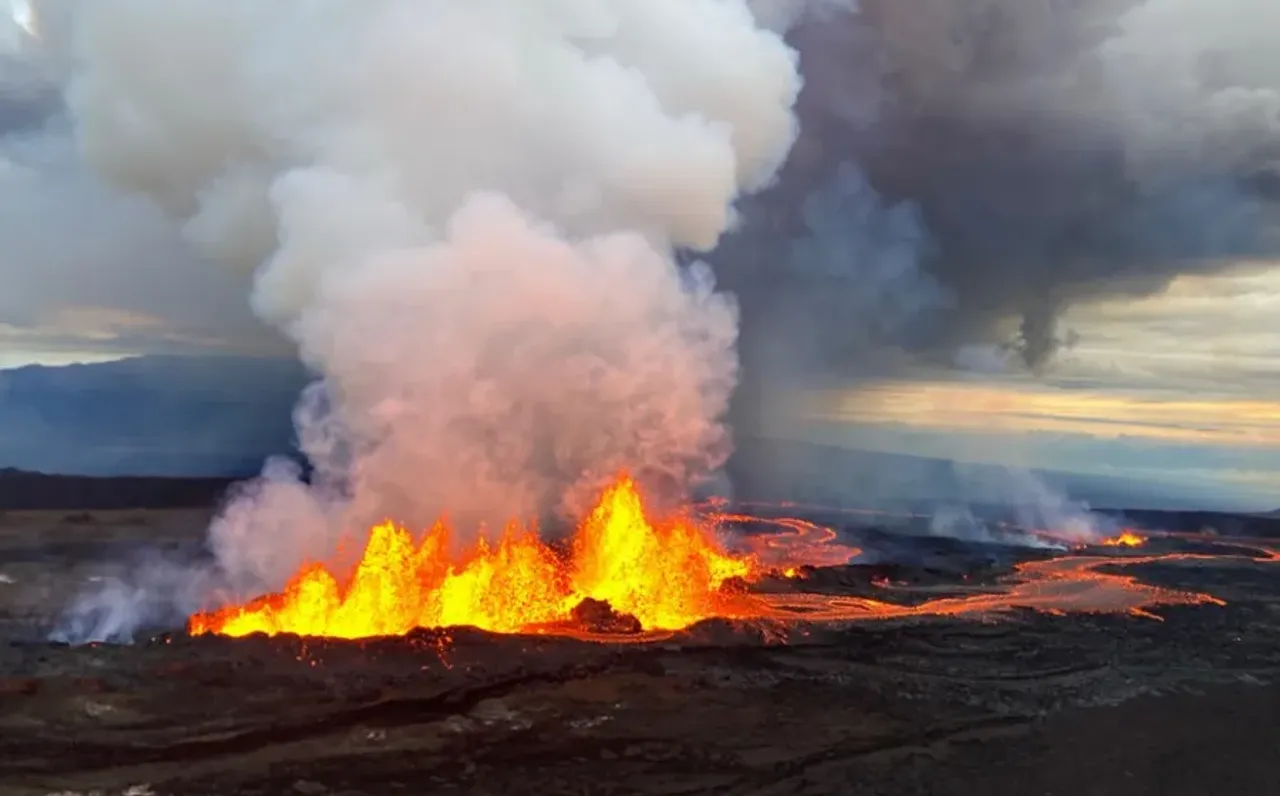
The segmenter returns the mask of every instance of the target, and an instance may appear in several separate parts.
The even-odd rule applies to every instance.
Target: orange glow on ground
[[[944,616],[977,617],[1023,608],[1053,614],[1074,613],[1127,613],[1148,618],[1159,618],[1147,609],[1161,605],[1225,605],[1224,601],[1207,594],[1148,585],[1131,576],[1102,571],[1105,566],[1138,564],[1169,560],[1209,560],[1212,556],[1172,554],[1139,558],[1079,557],[1071,556],[1019,564],[1004,583],[989,590],[952,597],[943,597],[915,605],[904,605],[861,597],[812,594],[767,595],[768,618],[817,622],[882,620],[924,616]]]
[[[806,520],[790,517],[759,517],[743,514],[716,513],[711,518],[717,523],[731,523],[772,525],[780,530],[775,533],[749,537],[747,541],[757,562],[783,569],[787,577],[794,577],[801,565],[816,567],[841,566],[862,555],[861,549],[840,543],[835,529]]]

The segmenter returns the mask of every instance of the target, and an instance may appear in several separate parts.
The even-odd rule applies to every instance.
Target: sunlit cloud
[[[1140,300],[1118,300],[1073,308],[1064,319],[1064,325],[1078,333],[1079,342],[1050,377],[1050,381],[1068,385],[1081,379],[1116,388],[1135,387],[1152,390],[1280,400],[1280,330],[1275,321],[1280,315],[1280,267],[1242,266],[1238,272],[1209,276],[1184,276],[1175,281],[1164,294]]]
[[[9,0],[9,10],[10,20],[26,33],[33,36],[37,35],[36,16],[29,0]]]
[[[1035,376],[1020,371],[999,349],[976,346],[961,352],[952,370],[922,369],[888,381],[856,383],[798,395],[789,422],[778,425],[788,435],[818,443],[968,462],[1068,472],[1106,479],[1132,479],[1176,495],[1200,494],[1197,500],[1221,500],[1234,505],[1271,508],[1280,503],[1280,331],[1280,268],[1253,265],[1223,275],[1179,278],[1162,296],[1074,307],[1064,318],[1062,329],[1078,341],[1047,373]]]
[[[1067,390],[1011,384],[898,382],[811,394],[803,403],[802,414],[809,419],[870,425],[899,425],[942,432],[1031,432],[1081,434],[1106,439],[1139,438],[1171,442],[1280,446],[1280,402],[1239,399],[1156,398],[1099,391]]]
[[[55,365],[104,361],[148,354],[195,355],[240,354],[250,356],[277,356],[288,353],[288,348],[269,339],[258,345],[248,345],[244,341],[197,334],[167,325],[164,319],[143,312],[105,307],[73,306],[56,310],[30,324],[23,325],[0,323],[0,369],[30,364]]]

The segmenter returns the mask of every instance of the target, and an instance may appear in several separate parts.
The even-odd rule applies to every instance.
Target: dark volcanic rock
[[[635,616],[616,612],[608,602],[587,598],[575,606],[571,614],[573,621],[589,632],[607,634],[636,634],[642,631],[642,625]]]
[[[212,506],[219,502],[233,480],[224,478],[202,478],[96,477],[52,475],[7,469],[0,471],[0,510],[15,511],[42,510],[80,511],[65,521],[75,524],[91,524],[93,516],[82,513],[91,510],[194,508]]]
[[[714,619],[643,644],[635,620],[598,601],[578,606],[575,628],[596,633],[594,642],[545,635],[501,636],[462,627],[359,642],[291,637],[230,639],[167,634],[133,646],[0,644],[0,792],[220,796],[293,793],[633,794],[909,794],[1200,796],[1205,793],[1270,794],[1280,771],[1265,725],[1280,695],[1280,566],[1239,555],[1211,559],[1169,559],[1124,567],[1123,573],[1174,588],[1208,591],[1227,605],[1154,608],[1163,621],[1129,615],[1043,614],[1022,610],[976,619],[920,617],[846,624]],[[963,578],[1004,571],[975,559],[971,570],[925,569],[914,563],[811,569],[772,588],[900,601],[976,590]],[[1,562],[15,578],[0,594],[17,595],[45,564],[15,568],[11,546]],[[110,532],[109,523],[61,525],[50,534],[82,537]],[[1132,554],[1137,560],[1184,543],[1171,537]],[[137,532],[154,535],[167,526],[154,517]]]
[[[1221,573],[1211,566],[1159,567],[1160,580],[1185,587],[1236,582],[1229,606],[1163,608],[1164,623],[1128,616],[1013,613],[996,621],[923,618],[847,626],[794,626],[781,644],[777,627],[741,622],[708,622],[668,643],[610,645],[543,636],[511,637],[461,629],[358,642],[281,637],[240,639],[166,637],[131,647],[12,646],[0,649],[0,668],[25,674],[0,691],[0,782],[39,793],[100,791],[120,794],[144,781],[159,795],[315,792],[382,794],[399,792],[621,794],[723,793],[750,796],[789,793],[966,794],[1058,793],[1055,776],[1091,794],[1197,794],[1217,791],[1189,768],[1173,779],[1143,761],[1179,752],[1194,734],[1194,747],[1235,758],[1213,770],[1239,794],[1264,793],[1280,770],[1268,745],[1247,742],[1264,736],[1230,715],[1263,722],[1279,696],[1280,638],[1280,568],[1230,559]],[[586,602],[575,618],[595,630],[635,626],[605,603]],[[1181,729],[1180,715],[1198,716],[1194,731]]]

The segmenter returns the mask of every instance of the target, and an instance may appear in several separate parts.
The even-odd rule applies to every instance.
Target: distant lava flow
[[[1070,612],[1093,613],[1125,613],[1156,618],[1148,609],[1158,605],[1225,605],[1224,601],[1207,594],[1164,588],[1141,583],[1134,577],[1101,571],[1106,566],[1134,565],[1159,561],[1211,559],[1215,556],[1170,554],[1135,558],[1073,556],[1018,564],[1005,586],[998,590],[937,599],[914,605],[903,605],[863,598],[812,594],[769,595],[769,618],[819,622],[893,619],[914,616],[976,616],[1023,608],[1058,614]]]
[[[1129,613],[1151,617],[1150,608],[1159,605],[1224,604],[1210,595],[1149,585],[1110,569],[1159,561],[1204,561],[1222,557],[1199,554],[1071,556],[1020,563],[999,585],[987,588],[951,587],[948,595],[910,606],[853,595],[802,593],[751,593],[748,585],[774,573],[796,574],[798,566],[839,567],[858,555],[858,549],[840,543],[835,530],[801,519],[712,512],[700,521],[692,513],[659,521],[648,516],[636,484],[625,475],[611,485],[568,543],[559,547],[546,544],[532,530],[513,524],[496,544],[481,540],[460,554],[450,542],[451,529],[441,522],[419,539],[391,523],[372,528],[360,563],[343,579],[319,563],[303,567],[280,593],[192,616],[187,627],[193,635],[212,634],[239,637],[257,633],[350,638],[402,635],[416,628],[471,626],[497,633],[559,634],[591,639],[643,641],[660,638],[709,618],[803,622],[849,622],[921,616],[979,616],[1020,608],[1049,612]],[[750,552],[737,555],[719,545],[714,530],[719,524],[775,526],[782,532],[745,537]],[[1103,543],[1113,547],[1136,547],[1147,540],[1134,532]],[[1273,550],[1259,548],[1259,559],[1278,560]]]
[[[1115,547],[1139,547],[1145,544],[1146,539],[1134,531],[1126,529],[1117,536],[1102,540],[1101,545]]]
[[[820,567],[840,566],[848,563],[863,553],[860,548],[839,542],[837,532],[832,528],[803,519],[790,517],[761,517],[745,514],[717,513],[709,515],[708,519],[718,524],[733,524],[744,527],[766,525],[781,529],[773,533],[747,536],[745,543],[752,552],[753,560],[762,566],[793,572],[801,566]]]

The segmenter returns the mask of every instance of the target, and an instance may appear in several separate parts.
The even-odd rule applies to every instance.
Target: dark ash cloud
[[[1065,308],[1094,299],[1158,294],[1179,274],[1211,272],[1280,254],[1280,53],[1256,28],[1274,10],[1271,0],[1074,0],[863,0],[856,12],[798,24],[789,36],[801,53],[806,86],[801,102],[801,139],[777,188],[744,211],[746,226],[720,252],[718,273],[743,302],[748,403],[765,381],[882,371],[904,353],[950,362],[966,343],[1006,344],[1031,369],[1043,368],[1072,337],[1058,322]]]

